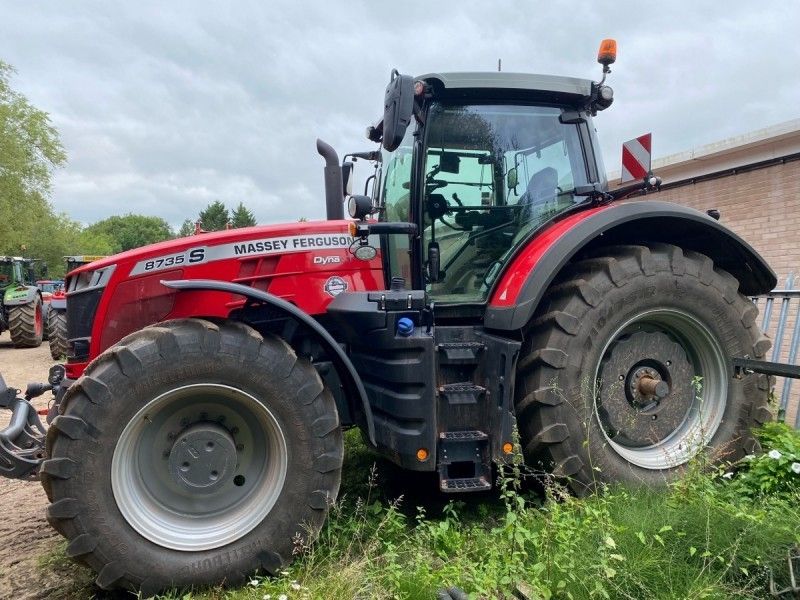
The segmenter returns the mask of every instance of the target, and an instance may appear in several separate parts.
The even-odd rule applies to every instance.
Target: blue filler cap
[[[403,317],[397,320],[397,334],[401,336],[408,337],[413,333],[414,327],[414,323],[412,319],[407,317]]]

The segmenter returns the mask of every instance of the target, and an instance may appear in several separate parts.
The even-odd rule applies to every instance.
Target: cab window
[[[428,113],[425,157],[423,207],[423,249],[427,272],[426,288],[433,299],[442,302],[484,302],[495,278],[514,251],[533,229],[586,198],[574,196],[575,186],[587,183],[587,174],[577,126],[559,122],[561,108],[547,106],[469,105],[450,106],[436,103]],[[440,269],[436,281],[432,276],[428,252],[431,241],[439,245]]]
[[[409,221],[413,148],[413,127],[409,127],[401,145],[393,152],[382,151],[382,169],[380,183],[380,210],[379,219],[383,221],[402,222]],[[402,277],[411,284],[410,250],[408,236],[402,235],[387,235],[383,247],[385,251],[389,274],[389,278],[394,277]]]

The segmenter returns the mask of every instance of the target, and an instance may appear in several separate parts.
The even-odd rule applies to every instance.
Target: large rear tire
[[[121,587],[151,593],[165,588],[239,582],[259,569],[273,574],[290,560],[298,537],[305,539],[317,533],[340,486],[343,444],[335,403],[313,366],[277,337],[262,335],[239,323],[214,324],[198,319],[168,322],[134,333],[96,359],[67,393],[46,437],[48,458],[41,467],[42,482],[52,501],[47,510],[48,521],[69,540],[66,555],[85,561],[98,572],[97,584],[104,589]]]
[[[735,460],[759,447],[749,429],[772,418],[768,408],[769,378],[754,373],[738,380],[731,378],[730,356],[763,357],[771,344],[756,325],[757,308],[738,292],[738,281],[703,255],[664,244],[603,248],[601,254],[570,264],[545,295],[529,328],[519,364],[516,406],[526,461],[567,480],[575,493],[584,493],[601,483],[620,482],[631,484],[662,485],[677,478],[696,454],[705,448],[713,460]]]
[[[66,357],[67,351],[67,334],[66,311],[51,308],[48,314],[47,326],[48,332],[48,339],[51,356],[54,360],[62,360]]]
[[[15,347],[22,348],[34,348],[41,345],[44,334],[43,306],[41,298],[37,295],[33,300],[26,304],[9,307],[8,312],[9,327],[11,339]]]

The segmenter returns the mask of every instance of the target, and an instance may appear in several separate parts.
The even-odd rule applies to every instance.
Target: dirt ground
[[[97,590],[90,585],[91,577],[87,570],[76,565],[63,557],[63,538],[48,526],[45,517],[46,497],[38,481],[17,481],[0,477],[0,504],[2,511],[0,522],[0,599],[41,599],[92,598]],[[0,372],[8,386],[23,390],[29,381],[43,382],[47,380],[48,370],[53,363],[46,342],[36,349],[14,349],[7,332],[0,336]],[[52,396],[48,393],[33,401],[37,408],[45,408]],[[7,425],[11,411],[0,410],[0,428]]]

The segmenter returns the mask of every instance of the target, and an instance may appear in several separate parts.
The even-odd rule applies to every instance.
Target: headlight
[[[105,287],[110,279],[117,265],[110,265],[99,269],[83,271],[73,277],[69,277],[65,285],[68,292],[76,292],[91,289]]]

